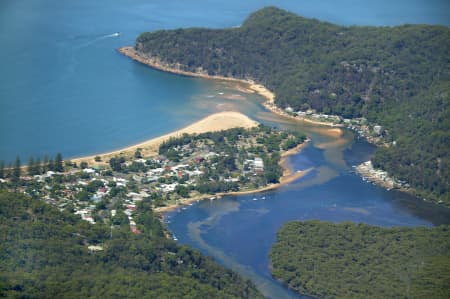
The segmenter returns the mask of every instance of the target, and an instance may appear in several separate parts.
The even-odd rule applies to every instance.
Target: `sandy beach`
[[[174,132],[155,138],[115,151],[73,159],[71,161],[76,163],[87,162],[90,166],[99,165],[106,165],[112,157],[121,155],[122,156],[132,157],[137,149],[140,149],[142,156],[147,157],[157,155],[160,144],[172,137],[177,137],[183,134],[198,134],[207,132],[225,130],[238,127],[250,128],[258,125],[258,122],[252,120],[242,113],[229,111],[210,115],[195,123]],[[320,125],[333,126],[328,123],[320,122],[303,118],[293,117],[275,105],[275,94],[262,85],[257,84],[252,81],[219,76],[211,76],[204,73],[196,73],[188,72],[162,64],[157,58],[143,56],[132,47],[124,47],[117,50],[122,54],[147,65],[155,69],[180,75],[233,82],[246,85],[244,87],[240,86],[239,90],[247,92],[256,92],[268,100],[263,105],[271,112],[284,117],[298,121],[303,121]],[[287,184],[300,178],[309,172],[311,169],[293,172],[288,162],[287,157],[300,152],[307,142],[306,142],[294,148],[283,153],[280,161],[280,165],[283,169],[283,173],[279,183],[270,185],[254,190],[248,190],[236,192],[220,193],[213,195],[199,195],[189,198],[179,200],[177,203],[154,209],[158,212],[165,212],[173,210],[183,205],[187,205],[197,201],[214,197],[215,198],[227,195],[236,195],[251,194],[275,189]],[[342,129],[334,127],[330,129],[320,129],[321,132],[331,137],[339,138],[342,134]],[[100,162],[95,161],[96,156],[101,158]]]
[[[322,126],[332,127],[335,129],[340,131],[339,127],[343,126],[338,124],[337,125],[326,122],[323,122],[303,117],[298,116],[294,116],[288,113],[282,109],[276,106],[274,101],[265,101],[267,102],[263,103],[264,107],[269,110],[275,114],[294,120]]]
[[[140,149],[142,156],[146,157],[156,155],[160,144],[172,137],[180,136],[183,134],[198,134],[207,132],[224,130],[239,127],[250,128],[258,125],[258,122],[252,120],[242,113],[229,111],[213,114],[195,123],[177,131],[137,144],[116,151],[72,159],[70,160],[77,163],[86,162],[91,166],[96,165],[106,165],[111,157],[118,156],[132,156],[137,149]],[[275,94],[262,85],[249,81],[219,76],[210,76],[206,74],[186,72],[181,70],[168,67],[162,64],[156,58],[143,57],[132,47],[124,47],[117,50],[121,53],[137,61],[159,70],[180,75],[233,82],[246,85],[239,89],[248,92],[256,92],[268,100],[265,102],[266,107],[276,107],[274,103],[275,98]],[[156,208],[155,211],[160,212],[165,212],[173,210],[181,206],[190,204],[203,199],[215,198],[226,195],[236,195],[251,194],[278,188],[291,182],[298,179],[308,173],[311,169],[293,172],[287,161],[288,156],[298,153],[305,146],[306,142],[288,151],[282,153],[280,164],[283,169],[283,174],[279,183],[266,186],[260,189],[226,193],[220,193],[213,195],[200,195],[180,200],[176,203],[163,207]],[[277,109],[268,109],[274,113],[285,116],[282,110],[281,113]],[[102,162],[96,162],[94,157],[100,157]]]
[[[147,157],[157,155],[158,151],[159,145],[170,138],[180,136],[183,134],[198,134],[208,132],[225,130],[238,127],[250,128],[258,125],[258,123],[241,113],[228,111],[230,112],[222,112],[210,115],[195,123],[174,132],[155,138],[121,149],[106,153],[71,159],[71,161],[76,163],[87,162],[90,166],[99,165],[106,165],[113,156],[125,156],[132,157],[137,149],[140,149],[142,156]],[[233,82],[246,85],[246,87],[239,87],[241,91],[254,92],[259,94],[268,100],[263,105],[270,111],[278,115],[299,121],[303,121],[320,125],[332,126],[328,123],[324,123],[306,119],[301,119],[291,116],[275,105],[275,94],[269,90],[264,86],[251,81],[219,76],[211,76],[204,73],[196,73],[188,72],[162,64],[157,58],[143,56],[132,47],[124,47],[117,50],[122,54],[147,65],[155,69],[180,75]],[[279,183],[270,185],[254,190],[248,190],[236,192],[220,193],[213,195],[200,195],[180,200],[176,203],[168,206],[156,208],[155,211],[160,212],[165,212],[173,210],[181,206],[190,204],[200,200],[220,197],[226,195],[236,195],[251,194],[275,189],[294,181],[307,174],[311,169],[293,172],[287,160],[288,156],[298,153],[309,142],[307,141],[302,144],[294,148],[283,153],[280,161],[280,165],[283,169],[283,173]],[[337,137],[342,136],[342,130],[338,128],[327,129],[326,135]],[[96,156],[101,158],[100,162],[95,161]]]
[[[252,91],[258,93],[264,97],[270,102],[274,102],[275,98],[275,94],[269,90],[264,86],[256,83],[250,80],[246,80],[228,77],[220,76],[213,76],[209,75],[205,72],[196,72],[198,73],[184,71],[180,69],[173,66],[168,66],[164,64],[158,59],[155,57],[150,57],[144,56],[132,47],[122,47],[117,50],[124,55],[149,66],[155,69],[167,72],[185,76],[194,77],[217,80],[235,82],[247,85],[248,89],[239,89],[242,91]]]
[[[142,156],[147,157],[157,155],[160,144],[172,137],[177,137],[186,134],[202,134],[200,133],[219,131],[239,127],[249,128],[257,126],[259,124],[242,113],[229,111],[230,112],[222,112],[210,115],[186,127],[171,133],[136,144],[125,148],[110,152],[90,156],[71,159],[72,162],[80,163],[81,162],[87,162],[90,166],[97,165],[106,165],[112,157],[121,155],[122,156],[133,156],[137,149],[141,149]],[[101,162],[96,162],[94,158],[98,155],[101,159]]]
[[[291,119],[324,126],[333,127],[337,130],[341,130],[335,126],[338,126],[328,123],[314,120],[303,117],[294,117],[275,105],[275,94],[263,85],[257,84],[253,81],[221,76],[209,75],[205,72],[190,72],[181,70],[179,66],[170,66],[163,63],[156,57],[151,57],[145,56],[141,53],[135,50],[134,47],[122,47],[117,50],[124,55],[158,70],[171,73],[185,76],[196,77],[215,80],[234,82],[246,85],[247,88],[239,87],[235,89],[245,92],[254,92],[259,94],[268,100],[263,104],[265,108],[278,115]]]

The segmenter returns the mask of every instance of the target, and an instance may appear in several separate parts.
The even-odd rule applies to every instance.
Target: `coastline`
[[[276,114],[293,120],[300,121],[316,125],[331,127],[336,129],[337,130],[341,130],[340,127],[344,127],[342,125],[338,124],[333,124],[331,123],[314,120],[305,117],[295,116],[294,116],[277,107],[274,101],[266,101],[263,105],[265,108]]]
[[[198,134],[224,130],[238,127],[251,128],[259,125],[259,123],[251,119],[242,113],[230,111],[212,114],[194,123],[176,131],[129,146],[121,149],[99,154],[71,159],[70,161],[77,163],[86,162],[91,166],[107,166],[110,158],[117,156],[133,157],[136,150],[140,148],[142,156],[146,157],[157,156],[160,144],[173,137],[177,137],[186,134]],[[176,203],[167,206],[155,208],[155,212],[163,213],[168,212],[193,203],[202,200],[214,198],[219,198],[226,195],[241,195],[258,193],[279,188],[306,175],[313,168],[294,172],[288,163],[288,157],[298,153],[311,141],[308,138],[306,141],[289,150],[282,152],[279,164],[284,170],[279,183],[273,184],[257,189],[232,192],[225,192],[213,194],[203,194],[181,199]],[[100,162],[95,161],[95,157],[101,157]]]
[[[289,150],[282,153],[281,158],[279,164],[283,169],[283,174],[281,178],[279,183],[273,184],[260,188],[252,190],[239,191],[231,192],[224,192],[213,194],[204,194],[188,198],[185,198],[176,203],[161,207],[155,208],[154,211],[160,213],[166,213],[177,209],[183,206],[190,205],[194,203],[202,200],[219,198],[225,196],[232,196],[253,194],[276,189],[288,184],[302,177],[308,173],[313,169],[311,168],[300,171],[293,172],[291,167],[288,164],[287,158],[292,155],[299,153],[309,142],[307,139],[306,141]]]
[[[225,81],[234,82],[243,84],[247,85],[249,90],[258,93],[264,97],[270,102],[275,102],[275,94],[269,90],[264,86],[260,84],[256,84],[254,81],[221,76],[213,75],[209,75],[205,73],[197,73],[185,71],[165,65],[158,59],[154,57],[147,57],[142,55],[132,47],[126,46],[128,47],[122,47],[118,49],[118,52],[134,60],[144,64],[154,69],[183,76],[204,78],[205,79]]]
[[[118,52],[134,60],[144,64],[154,69],[183,76],[204,78],[205,79],[234,82],[247,85],[249,91],[260,94],[267,100],[263,104],[264,107],[273,113],[293,120],[307,122],[307,123],[336,128],[342,126],[320,121],[313,120],[303,117],[295,117],[287,113],[275,105],[275,94],[263,85],[255,83],[254,81],[214,75],[209,75],[204,72],[192,72],[184,71],[179,68],[172,67],[163,63],[156,57],[149,57],[143,55],[132,47],[119,47]],[[242,91],[246,90],[240,89]]]
[[[361,176],[363,180],[368,181],[380,186],[389,191],[395,189],[408,193],[413,194],[413,189],[409,188],[402,183],[391,177],[389,175],[386,171],[381,170],[374,168],[370,160],[355,166],[355,172]]]
[[[179,68],[172,67],[162,63],[157,57],[152,57],[144,56],[132,47],[119,47],[118,52],[136,61],[144,64],[154,69],[161,71],[183,76],[195,77],[212,80],[217,80],[237,83],[246,85],[247,89],[241,87],[241,91],[258,93],[267,100],[262,105],[274,114],[294,120],[307,122],[313,124],[330,127],[332,127],[324,133],[331,137],[339,137],[343,134],[342,130],[335,125],[329,123],[311,120],[310,119],[295,117],[287,113],[275,105],[275,94],[264,86],[260,84],[256,84],[254,81],[220,76],[212,76],[205,73],[197,72],[198,73],[184,71]],[[177,203],[162,207],[155,208],[155,212],[165,213],[176,209],[182,206],[188,205],[201,200],[215,198],[227,195],[238,195],[251,194],[276,189],[300,178],[313,169],[293,172],[287,161],[288,156],[298,153],[310,141],[308,140],[300,145],[283,153],[280,161],[280,165],[283,169],[283,173],[279,183],[269,185],[258,189],[233,192],[204,195],[200,195],[189,198],[182,199]],[[127,149],[135,149],[139,146],[132,146]]]
[[[157,155],[160,144],[169,139],[174,137],[178,137],[184,134],[198,134],[225,130],[238,127],[251,128],[259,125],[259,123],[251,119],[242,113],[229,111],[211,114],[194,123],[173,132],[154,138],[117,150],[105,153],[100,153],[96,155],[87,156],[70,159],[70,161],[78,164],[82,162],[86,162],[91,166],[104,166],[108,164],[109,159],[115,156],[122,156],[133,157],[136,150],[140,148],[142,156],[153,156]],[[101,158],[101,162],[94,161],[96,156]]]
[[[190,134],[224,130],[236,127],[244,127],[248,128],[259,124],[238,112],[220,112],[222,113],[212,114],[193,124],[171,133],[114,151],[83,157],[71,159],[71,161],[76,163],[87,162],[91,165],[105,166],[112,157],[120,155],[128,156],[132,157],[136,150],[141,149],[142,156],[152,156],[157,155],[159,145],[166,140],[172,137],[176,137],[186,133]],[[205,73],[197,72],[199,73],[189,72],[163,64],[158,58],[144,56],[132,47],[123,47],[118,49],[118,52],[134,60],[144,64],[154,69],[179,75],[214,80],[233,82],[243,84],[247,87],[239,87],[241,91],[251,93],[251,92],[258,93],[267,100],[262,105],[270,111],[275,114],[292,120],[305,122],[316,125],[329,127],[329,129],[321,129],[320,133],[329,137],[338,138],[343,135],[342,126],[320,121],[313,120],[303,117],[293,116],[275,105],[275,94],[264,86],[260,84],[256,84],[254,81],[220,76],[212,76]],[[213,197],[218,197],[226,195],[239,195],[256,193],[275,189],[287,184],[307,174],[311,169],[300,171],[293,173],[287,162],[286,157],[293,154],[298,153],[306,142],[299,148],[295,148],[283,153],[280,161],[280,165],[283,169],[283,173],[279,183],[270,185],[259,189],[225,193],[221,193],[210,195],[199,195],[191,198],[183,199],[178,203],[163,207],[156,208],[155,211],[162,212],[170,211],[182,206],[201,200]],[[373,180],[367,173],[359,172],[360,175],[389,190],[393,187],[382,183],[377,180]],[[228,117],[233,116],[239,119],[231,124],[224,120]],[[208,122],[220,115],[225,122],[217,121],[212,123]],[[95,158],[99,156],[102,162],[96,162]],[[245,118],[244,125],[240,121]],[[254,123],[248,123],[249,120]],[[228,124],[223,126],[224,122]],[[216,128],[217,124],[221,124]]]

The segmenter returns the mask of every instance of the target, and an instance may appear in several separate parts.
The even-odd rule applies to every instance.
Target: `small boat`
[[[266,198],[264,195],[261,199],[265,200]]]
[[[174,234],[172,238],[174,241],[178,241],[177,237],[176,237]]]
[[[224,93],[222,92],[217,93],[220,95],[224,95]]]
[[[120,36],[122,34],[120,32],[116,32],[112,34],[111,35],[111,36],[116,37]]]
[[[259,200],[255,197],[255,198],[252,199],[255,201]]]

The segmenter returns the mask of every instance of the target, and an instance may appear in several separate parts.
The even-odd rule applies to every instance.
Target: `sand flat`
[[[259,123],[251,119],[242,113],[230,111],[226,111],[210,115],[186,127],[168,134],[145,141],[125,148],[110,152],[84,157],[72,159],[70,160],[77,163],[84,162],[88,162],[90,166],[95,165],[100,165],[108,163],[110,158],[121,155],[124,156],[132,156],[137,149],[141,149],[141,154],[145,157],[157,155],[159,147],[163,142],[173,137],[178,137],[184,134],[199,134],[209,132],[214,132],[238,127],[251,128],[259,125]],[[95,162],[95,158],[97,156],[101,157],[102,162]]]

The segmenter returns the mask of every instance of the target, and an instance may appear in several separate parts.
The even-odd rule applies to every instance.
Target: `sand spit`
[[[257,126],[259,124],[242,113],[229,111],[227,112],[222,112],[210,115],[186,127],[171,133],[155,138],[115,151],[79,158],[71,159],[71,161],[76,163],[85,162],[89,163],[90,166],[95,165],[104,165],[108,163],[110,158],[117,156],[125,156],[129,157],[133,156],[136,150],[140,148],[142,156],[147,157],[157,155],[160,144],[172,137],[178,137],[184,134],[199,134],[207,132],[212,132],[230,129],[239,127],[250,128]],[[97,156],[101,158],[101,162],[96,162],[95,159]]]

